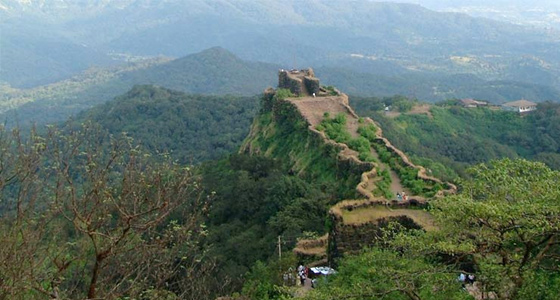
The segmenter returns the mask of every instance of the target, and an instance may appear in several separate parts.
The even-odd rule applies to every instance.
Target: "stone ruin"
[[[294,70],[296,69],[288,70],[283,69],[279,71],[279,79],[278,88],[288,89],[294,94],[299,97],[313,96],[314,93],[317,96],[321,95],[325,96],[328,95],[327,90],[321,87],[320,84],[319,79],[315,77],[313,69],[309,68],[310,69]]]

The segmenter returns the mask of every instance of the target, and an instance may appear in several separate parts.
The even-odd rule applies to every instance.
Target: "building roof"
[[[471,98],[467,98],[465,99],[461,99],[460,102],[465,105],[485,105],[488,103],[484,101],[478,101]]]
[[[537,106],[537,103],[532,102],[527,100],[522,99],[522,100],[515,101],[502,104],[503,106],[516,107],[524,107]]]
[[[464,104],[477,104],[477,101],[473,100],[475,99],[470,99],[470,98],[468,99],[461,99],[460,101]]]

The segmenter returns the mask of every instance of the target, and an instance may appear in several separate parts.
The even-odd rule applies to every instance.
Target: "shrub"
[[[276,95],[275,95],[277,99],[283,99],[292,97],[296,97],[295,96],[289,89],[278,88],[276,92]]]
[[[358,128],[358,132],[361,136],[365,138],[371,142],[375,142],[376,138],[377,138],[376,133],[376,129],[378,129],[374,126],[376,125],[370,124],[366,126],[361,126]]]

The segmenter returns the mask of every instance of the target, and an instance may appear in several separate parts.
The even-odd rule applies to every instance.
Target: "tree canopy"
[[[395,245],[406,247],[411,251],[423,255],[446,255],[458,265],[458,269],[465,268],[476,273],[482,291],[499,299],[534,299],[535,294],[540,299],[549,299],[548,296],[558,292],[560,288],[558,279],[560,224],[560,190],[558,186],[560,179],[560,172],[551,170],[542,163],[519,159],[515,160],[504,159],[479,165],[469,169],[472,179],[463,182],[460,194],[439,199],[432,202],[432,212],[436,219],[436,223],[440,230],[413,236],[400,236]],[[539,289],[543,285],[547,285],[547,289]]]
[[[99,127],[89,123],[76,130],[72,129],[61,131],[52,126],[45,134],[32,133],[25,139],[17,132],[0,131],[0,244],[0,299],[116,299],[154,295],[166,295],[188,299],[192,294],[205,295],[209,286],[201,285],[193,279],[203,280],[213,264],[203,260],[204,254],[197,245],[204,233],[202,222],[207,206],[207,199],[203,197],[196,178],[189,169],[179,165],[165,156],[154,157],[143,151],[127,136],[112,137]]]

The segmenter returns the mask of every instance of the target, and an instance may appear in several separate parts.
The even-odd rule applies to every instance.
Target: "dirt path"
[[[390,200],[397,200],[396,195],[397,193],[401,193],[404,192],[408,195],[412,195],[408,189],[404,187],[397,173],[391,168],[386,164],[381,161],[379,156],[377,152],[372,148],[371,151],[372,154],[377,161],[379,165],[380,170],[385,170],[385,169],[389,170],[391,181],[390,189],[393,193],[394,199],[387,199]]]
[[[296,291],[294,296],[297,298],[300,298],[305,296],[312,288],[311,279],[306,277],[304,286],[302,286],[300,285]]]
[[[423,104],[419,105],[415,105],[407,114],[426,114],[429,118],[433,118],[433,116],[430,110],[431,106],[428,104]]]
[[[298,108],[301,113],[308,121],[311,125],[316,126],[320,124],[324,117],[324,113],[329,113],[330,116],[333,117],[340,113],[348,114],[347,115],[349,122],[352,117],[353,116],[349,115],[347,109],[343,106],[340,103],[339,97],[335,96],[329,96],[325,97],[312,97],[290,98],[295,100],[290,101]]]
[[[429,118],[433,118],[433,116],[430,110],[431,106],[428,104],[419,104],[421,105],[416,105],[409,111],[404,113],[404,114],[408,115],[421,114],[426,114]],[[386,116],[390,118],[395,118],[399,116],[403,113],[396,111],[387,111],[389,112],[385,112],[385,116]]]
[[[393,193],[394,199],[387,199],[390,200],[396,200],[396,194],[404,191],[407,195],[411,195],[410,191],[404,187],[397,173],[391,168],[386,164],[381,161],[378,154],[375,149],[371,148],[371,152],[377,162],[379,166],[380,170],[388,170],[391,178],[391,182],[390,189]],[[353,138],[359,137],[358,129],[361,125],[358,119],[354,117],[347,113],[347,122],[346,126],[347,130]],[[372,191],[376,188],[374,184],[370,184],[368,181],[368,190]]]

